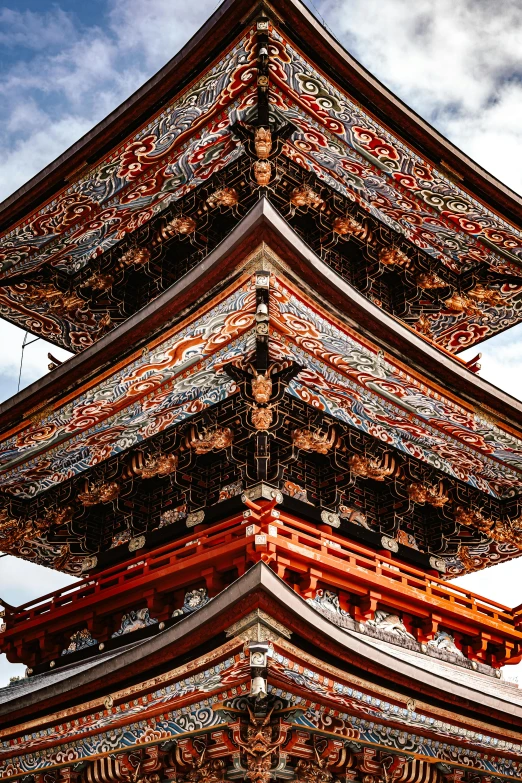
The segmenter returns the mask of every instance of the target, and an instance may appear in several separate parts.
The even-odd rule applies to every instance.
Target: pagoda
[[[0,649],[10,661],[27,665],[26,676],[0,690],[0,779],[34,783],[280,783],[493,783],[522,778],[522,695],[501,668],[522,661],[522,607],[506,607],[453,585],[450,578],[517,557],[522,553],[522,404],[478,377],[480,354],[465,362],[458,353],[522,321],[522,200],[471,161],[365,71],[297,0],[226,0],[184,49],[124,104],[3,204],[0,220],[0,315],[75,355],[63,364],[53,361],[47,375],[0,406],[0,551],[79,577],[68,587],[17,607],[3,595]]]

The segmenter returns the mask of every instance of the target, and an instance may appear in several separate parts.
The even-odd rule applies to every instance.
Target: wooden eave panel
[[[0,706],[0,725],[6,726],[15,724],[59,705],[81,703],[90,695],[111,692],[152,675],[164,664],[176,665],[176,659],[200,644],[210,641],[255,608],[262,608],[290,629],[324,652],[327,660],[334,658],[350,671],[367,672],[371,681],[390,687],[400,697],[401,692],[407,699],[413,690],[440,704],[455,704],[455,719],[464,714],[485,715],[497,723],[510,725],[512,729],[522,725],[522,708],[508,700],[504,700],[478,690],[469,688],[389,655],[369,644],[363,637],[339,628],[314,610],[263,563],[259,563],[206,605],[174,626],[139,644],[78,674],[72,673],[68,678],[16,698]]]
[[[430,382],[462,398],[472,405],[484,405],[487,412],[493,412],[507,425],[522,428],[522,403],[471,372],[458,360],[446,354],[375,305],[331,270],[301,239],[268,201],[263,197],[213,252],[190,272],[146,307],[87,349],[7,401],[0,405],[0,433],[12,427],[29,413],[45,406],[66,392],[70,393],[79,385],[143,345],[162,329],[167,323],[171,325],[199,306],[228,281],[245,259],[263,241],[280,256],[288,267],[284,272],[298,282],[305,282],[327,307],[332,305],[347,323],[410,368],[425,376]]]
[[[166,65],[103,120],[40,172],[0,204],[0,232],[6,231],[44,203],[51,199],[74,179],[73,174],[87,163],[92,169],[101,158],[147,121],[169,101],[199,75],[241,30],[245,26],[242,21],[243,8],[252,5],[252,0],[225,0],[208,20],[179,52]]]
[[[286,34],[297,43],[298,38],[308,57],[320,66],[330,78],[387,126],[423,157],[427,157],[432,164],[450,178],[452,174],[441,167],[441,161],[447,164],[464,179],[456,185],[467,190],[473,197],[481,200],[495,211],[515,223],[517,227],[522,228],[522,197],[484,169],[404,103],[345,50],[341,45],[319,22],[299,0],[271,0],[270,5],[276,9],[283,21]]]
[[[93,165],[105,154],[138,127],[201,72],[209,63],[244,26],[261,3],[257,0],[225,0],[205,24],[169,63],[81,139],[2,203],[0,210],[0,231],[6,230],[53,196],[66,185],[72,174],[86,163]],[[299,0],[272,0],[264,6],[291,39],[305,49],[309,57],[346,91],[437,167],[444,161],[463,178],[462,184],[471,194],[520,227],[522,223],[522,198],[478,165],[407,106],[374,77],[333,38]]]

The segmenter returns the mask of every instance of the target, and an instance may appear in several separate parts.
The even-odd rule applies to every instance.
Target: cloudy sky
[[[220,3],[211,0],[91,0],[81,3],[76,0],[0,0],[0,200],[8,196],[103,118],[171,58]],[[514,0],[415,0],[316,0],[311,8],[354,56],[395,93],[485,168],[518,192],[522,194],[522,46],[522,3]],[[483,345],[482,376],[522,399],[522,326]],[[7,558],[0,559],[0,596],[17,605],[71,581],[61,575]],[[509,605],[522,604],[521,560],[461,579],[461,585]],[[0,401],[17,392],[23,333],[0,319]],[[21,379],[22,388],[47,371],[47,345],[40,341],[26,347]],[[9,665],[0,656],[0,685],[23,668]],[[51,348],[59,359],[67,354]]]

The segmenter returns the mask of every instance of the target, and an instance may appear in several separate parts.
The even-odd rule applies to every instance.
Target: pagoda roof
[[[438,477],[480,493],[478,504],[502,503],[501,513],[518,517],[518,499],[522,485],[522,404],[475,375],[459,359],[442,350],[369,301],[320,260],[265,198],[261,200],[201,263],[147,307],[80,354],[0,407],[0,483],[7,498],[28,505],[26,513],[33,515],[75,499],[85,481],[101,480],[101,471],[128,479],[125,466],[133,454],[204,415],[236,395],[237,387],[224,368],[230,364],[247,365],[256,342],[255,311],[256,275],[269,276],[270,361],[296,363],[300,370],[288,386],[287,405],[304,402],[339,423],[403,455],[440,472]],[[43,535],[12,551],[59,568],[61,545],[49,543]],[[514,545],[496,547],[475,532],[477,546],[491,562],[520,554]],[[454,544],[459,538],[452,515],[429,522],[433,533],[442,524],[452,526]],[[74,572],[82,565],[79,551],[67,566]],[[305,325],[311,340],[302,338],[299,331]],[[453,552],[449,561],[459,570]],[[443,535],[436,547],[448,544]],[[71,530],[72,540],[82,538]]]
[[[208,302],[231,281],[254,251],[264,243],[285,259],[285,273],[290,273],[295,280],[301,280],[339,310],[356,329],[378,341],[378,345],[415,370],[473,405],[481,405],[506,425],[522,428],[522,402],[468,369],[465,362],[419,334],[366,298],[325,264],[301,238],[265,197],[260,200],[216,248],[202,261],[175,284],[147,306],[82,352],[0,404],[0,434],[30,416],[36,415],[64,394],[68,396],[86,382],[108,369],[114,370],[115,358],[123,359],[152,342],[167,325],[173,325],[188,313],[197,312],[203,302]]]
[[[157,113],[159,108],[193,81],[245,28],[257,12],[263,10],[287,31],[291,31],[306,53],[320,60],[321,68],[357,98],[363,106],[382,120],[402,138],[421,150],[434,166],[443,165],[449,174],[457,177],[470,192],[520,227],[522,223],[522,198],[467,155],[406,104],[355,59],[299,0],[223,0],[214,13],[178,53],[138,90],[57,158],[0,204],[0,231],[8,229],[61,190],[82,171],[95,163]]]
[[[226,656],[240,683],[246,672],[234,660],[243,627],[249,626],[243,622],[254,612],[285,644],[287,654],[303,661],[313,682],[314,663],[334,683],[342,671],[359,690],[358,698],[365,704],[368,691],[372,697],[399,703],[414,695],[419,714],[443,707],[449,724],[465,721],[469,743],[479,749],[491,741],[488,734],[507,721],[511,731],[504,739],[516,740],[522,724],[522,697],[515,686],[492,677],[436,660],[340,627],[334,617],[328,618],[314,608],[314,602],[304,600],[261,561],[196,612],[150,638],[130,645],[110,656],[104,655],[34,677],[0,691],[0,766],[2,762],[1,740],[10,742],[9,753],[31,750],[26,747],[19,750],[8,738],[34,726],[33,715],[40,714],[38,721],[50,726],[42,740],[53,746],[58,727],[65,714],[60,711],[66,695],[68,728],[59,738],[62,743],[75,734],[76,725],[71,717],[89,708],[89,720],[99,719],[100,723],[91,727],[90,736],[113,720],[125,723],[129,710],[121,702],[131,699],[131,705],[143,693],[155,692],[149,697],[154,707],[158,688],[165,698],[165,682],[183,672],[191,677],[198,667],[198,656],[201,652],[207,673]],[[275,654],[269,667],[268,682],[273,688],[282,687]],[[120,709],[108,718],[98,714],[108,693]],[[373,720],[403,719],[397,710],[387,717],[385,706],[374,707]],[[339,709],[332,695],[316,685],[315,698]],[[191,657],[190,669],[184,662],[188,651]],[[39,746],[39,735],[32,735],[33,745]],[[197,696],[197,678],[191,692]],[[202,691],[206,695],[213,690],[208,687]],[[421,718],[410,714],[409,721]],[[292,692],[292,684],[287,682],[287,690]],[[305,678],[299,684],[306,689]]]
[[[485,172],[401,102],[354,60],[297,0],[279,0],[265,5],[245,0],[226,0],[181,52],[152,79],[68,151],[5,202],[2,211],[0,315],[75,352],[85,349],[129,314],[127,301],[118,316],[114,298],[105,300],[89,287],[87,270],[111,253],[128,248],[131,238],[243,155],[243,146],[234,127],[250,122],[254,94],[254,20],[262,11],[272,20],[272,110],[278,121],[290,123],[294,131],[280,154],[320,180],[321,185],[353,202],[378,225],[407,241],[426,263],[436,261],[449,275],[446,286],[479,286],[501,285],[497,295],[479,305],[452,301],[449,307],[438,301],[431,310],[430,326],[434,340],[454,353],[518,322],[522,249],[520,198]],[[118,280],[130,273],[119,266]]]

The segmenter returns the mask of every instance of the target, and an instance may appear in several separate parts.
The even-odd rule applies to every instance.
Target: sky
[[[169,60],[219,5],[215,0],[91,0],[81,3],[76,0],[0,0],[0,201],[11,194],[115,108]],[[317,0],[307,4],[355,57],[390,89],[476,161],[517,192],[522,194],[522,46],[522,2],[513,0],[403,0]],[[481,376],[518,398],[522,398],[522,325],[484,343]],[[0,595],[13,605],[23,603],[69,583],[71,578],[9,557],[0,559]],[[522,559],[456,580],[468,589],[511,606],[522,604]],[[0,402],[17,392],[24,332],[0,319]],[[63,360],[68,354],[39,340],[25,347],[20,389],[47,372],[47,351]],[[24,671],[24,666],[10,665],[0,655],[0,686]],[[511,679],[519,667],[508,669]],[[476,348],[462,354],[475,356]]]

